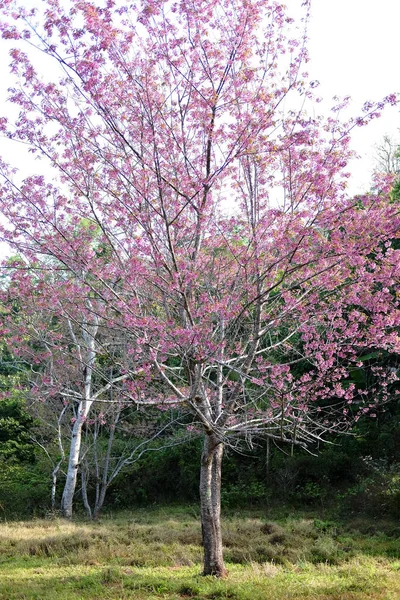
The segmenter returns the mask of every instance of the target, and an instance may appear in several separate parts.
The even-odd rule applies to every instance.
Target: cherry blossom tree
[[[99,302],[90,295],[82,295],[80,286],[63,270],[48,262],[41,266],[43,277],[37,277],[35,270],[19,258],[7,261],[8,283],[2,294],[2,334],[24,365],[30,366],[30,371],[25,367],[25,384],[29,387],[31,404],[47,402],[47,419],[50,414],[56,428],[60,459],[53,464],[52,504],[54,505],[58,473],[68,453],[66,476],[61,506],[64,517],[72,517],[73,498],[75,493],[80,463],[83,427],[90,425],[95,402],[107,402],[112,388],[113,403],[122,411],[125,405],[119,401],[119,387],[126,377],[119,372],[121,349],[124,345],[122,338],[117,343],[100,329],[102,322]],[[69,441],[65,439],[65,422],[68,418],[70,423]],[[97,420],[103,421],[102,411],[98,410]]]
[[[30,412],[41,426],[34,437],[35,444],[44,452],[52,466],[51,507],[57,511],[56,494],[60,474],[66,474],[61,503],[62,514],[67,518],[72,518],[74,498],[79,477],[84,505],[89,518],[97,518],[103,506],[108,488],[121,472],[157,445],[165,448],[190,439],[191,435],[171,436],[177,416],[182,420],[182,414],[160,414],[134,410],[132,419],[132,403],[127,401],[123,385],[129,374],[120,372],[129,366],[132,374],[132,363],[126,355],[126,336],[120,335],[115,340],[101,318],[101,306],[92,296],[85,298],[78,294],[79,286],[72,285],[65,272],[47,270],[46,278],[39,280],[31,268],[25,268],[20,259],[8,260],[8,282],[1,296],[2,308],[2,334],[17,355],[22,375],[21,393],[27,396]],[[94,480],[93,503],[88,493],[90,478]],[[116,442],[119,447],[118,454],[114,457]],[[6,388],[0,395],[9,396]]]
[[[99,323],[111,336],[127,339],[126,361],[118,367],[125,383],[119,388],[126,401],[142,406],[184,406],[194,417],[191,425],[204,433],[200,480],[200,494],[205,574],[225,575],[220,522],[221,469],[224,445],[234,446],[259,435],[306,447],[323,438],[326,432],[349,428],[350,416],[373,411],[350,381],[349,369],[360,368],[360,351],[372,347],[398,351],[400,313],[394,288],[399,276],[399,257],[391,242],[398,234],[400,219],[397,206],[389,201],[390,184],[383,176],[378,194],[349,199],[346,193],[350,130],[368,123],[394,96],[364,106],[362,116],[341,124],[338,114],[346,102],[337,101],[329,118],[315,117],[314,84],[304,72],[307,59],[305,32],[309,2],[304,1],[305,20],[299,30],[279,2],[269,0],[145,1],[134,6],[112,0],[102,4],[73,0],[68,4],[47,0],[45,11],[28,10],[3,0],[2,36],[13,43],[11,69],[19,80],[9,98],[21,111],[14,123],[1,120],[3,134],[26,145],[59,172],[59,181],[33,176],[18,184],[11,168],[2,162],[3,185],[0,195],[2,237],[24,257],[24,269],[43,283],[56,268],[65,271],[80,293],[71,295],[71,303],[86,314],[86,329],[93,339]],[[40,52],[59,69],[60,77],[42,73],[35,60]],[[382,370],[375,401],[384,401],[388,384],[397,376]],[[55,288],[47,310],[51,310],[62,290]],[[82,360],[90,368],[90,356]]]

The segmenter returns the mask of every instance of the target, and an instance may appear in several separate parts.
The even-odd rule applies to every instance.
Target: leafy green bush
[[[374,460],[367,456],[368,474],[359,477],[356,483],[341,494],[338,494],[341,510],[344,513],[357,514],[361,513],[373,516],[380,516],[398,517],[400,509],[400,464],[396,463],[389,464],[384,460]]]
[[[33,516],[39,516],[44,514],[50,508],[50,481],[47,473],[42,470],[40,464],[11,462],[7,462],[3,458],[0,462],[0,517],[7,519],[18,517]]]

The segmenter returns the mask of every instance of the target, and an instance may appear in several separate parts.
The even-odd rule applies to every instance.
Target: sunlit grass
[[[233,599],[240,600],[398,600],[400,596],[400,546],[398,538],[391,535],[388,523],[371,536],[350,528],[307,518],[288,518],[279,522],[268,521],[257,515],[224,519],[225,554],[229,573],[227,579],[221,581],[200,575],[202,554],[199,523],[195,513],[187,509],[161,509],[149,511],[137,511],[91,523],[42,520],[0,524],[0,600],[75,600],[98,599],[123,600],[127,599],[202,600]]]

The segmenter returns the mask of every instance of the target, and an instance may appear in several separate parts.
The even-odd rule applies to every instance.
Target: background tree
[[[113,341],[100,334],[101,314],[97,311],[98,303],[90,294],[82,297],[79,284],[66,274],[60,265],[47,262],[42,277],[38,277],[19,259],[7,261],[7,268],[9,283],[3,293],[3,331],[22,363],[31,367],[31,372],[25,378],[29,388],[32,406],[47,401],[46,410],[36,410],[37,416],[52,421],[55,430],[59,457],[51,460],[53,464],[52,501],[54,505],[58,473],[62,464],[66,462],[66,477],[61,505],[64,516],[71,517],[80,463],[83,428],[89,423],[90,415],[95,400],[107,401],[107,393],[113,385],[113,394],[117,398],[117,383],[125,379],[118,370],[120,363],[117,357],[121,352],[123,340],[119,340],[117,354]],[[112,367],[107,361],[106,357],[114,353],[114,359]],[[101,411],[97,411],[99,420],[103,420]],[[46,451],[46,441],[39,444]],[[90,243],[90,236],[85,242]]]
[[[397,351],[398,300],[391,291],[399,276],[398,258],[389,241],[397,235],[400,222],[397,206],[390,202],[383,180],[380,195],[353,199],[346,197],[349,130],[374,118],[386,102],[394,102],[394,95],[375,105],[367,103],[362,117],[341,125],[337,118],[338,105],[329,119],[310,117],[301,106],[312,99],[312,86],[302,75],[307,56],[303,39],[279,2],[217,0],[193,3],[143,2],[134,13],[126,4],[75,2],[68,8],[49,0],[42,15],[8,3],[3,6],[3,37],[35,46],[58,65],[62,79],[51,81],[41,76],[19,46],[11,51],[13,69],[23,85],[10,91],[10,100],[19,106],[20,116],[13,126],[2,120],[3,132],[46,157],[60,173],[60,183],[47,183],[43,177],[29,177],[16,186],[10,169],[3,163],[0,204],[3,216],[2,237],[24,256],[24,269],[42,282],[57,269],[66,270],[69,279],[46,300],[50,314],[56,299],[72,286],[69,314],[79,321],[86,355],[84,389],[90,389],[97,333],[127,341],[118,376],[104,382],[105,388],[118,390],[122,400],[141,406],[184,406],[205,437],[199,475],[205,574],[224,575],[220,521],[221,469],[224,445],[234,447],[259,435],[302,447],[323,439],[325,433],[350,426],[349,404],[358,405],[358,412],[372,410],[348,379],[349,365],[357,365],[361,349],[372,346]],[[375,402],[387,398],[387,387],[396,374],[382,370]],[[75,233],[83,217],[89,223],[87,236]],[[86,407],[101,395],[91,390],[82,399]],[[88,238],[91,229],[99,232],[95,246]],[[301,362],[307,365],[300,374],[296,366]],[[63,381],[56,392],[65,393]]]
[[[392,200],[398,201],[400,197],[400,149],[398,141],[395,138],[385,135],[380,143],[375,146],[375,161],[374,178],[378,180],[374,184],[379,190],[379,175],[382,174],[392,176],[392,187],[391,194]]]
[[[380,143],[375,146],[375,164],[377,172],[398,176],[400,173],[400,162],[399,143],[392,137],[385,135]]]
[[[123,331],[116,339],[110,334],[111,330],[101,327],[101,307],[92,295],[86,298],[79,295],[80,287],[57,268],[52,272],[48,264],[45,277],[40,280],[24,267],[20,258],[7,261],[8,283],[3,292],[3,333],[18,354],[18,374],[24,373],[24,394],[28,400],[28,409],[40,426],[31,437],[45,454],[52,466],[51,509],[56,510],[56,493],[60,475],[66,475],[60,509],[68,519],[72,516],[74,496],[80,479],[83,500],[88,517],[98,516],[104,503],[107,489],[118,475],[151,448],[151,444],[161,436],[164,448],[182,442],[182,438],[171,437],[178,414],[164,414],[161,420],[134,410],[133,416],[121,387],[127,376],[120,372],[132,362],[124,355],[127,351]],[[95,481],[93,507],[88,497],[89,475]],[[6,390],[16,383],[9,375]],[[16,445],[17,438],[9,442]]]

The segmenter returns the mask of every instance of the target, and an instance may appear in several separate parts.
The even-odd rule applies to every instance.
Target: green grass
[[[251,600],[398,600],[400,596],[400,545],[398,537],[393,535],[393,523],[355,522],[344,525],[312,518],[288,516],[275,521],[263,519],[260,514],[248,513],[239,517],[232,515],[223,521],[225,554],[229,575],[223,581],[200,576],[202,555],[199,523],[195,510],[170,508],[137,511],[94,522],[53,520],[38,520],[0,524],[0,600],[128,600],[216,600],[220,599]]]

